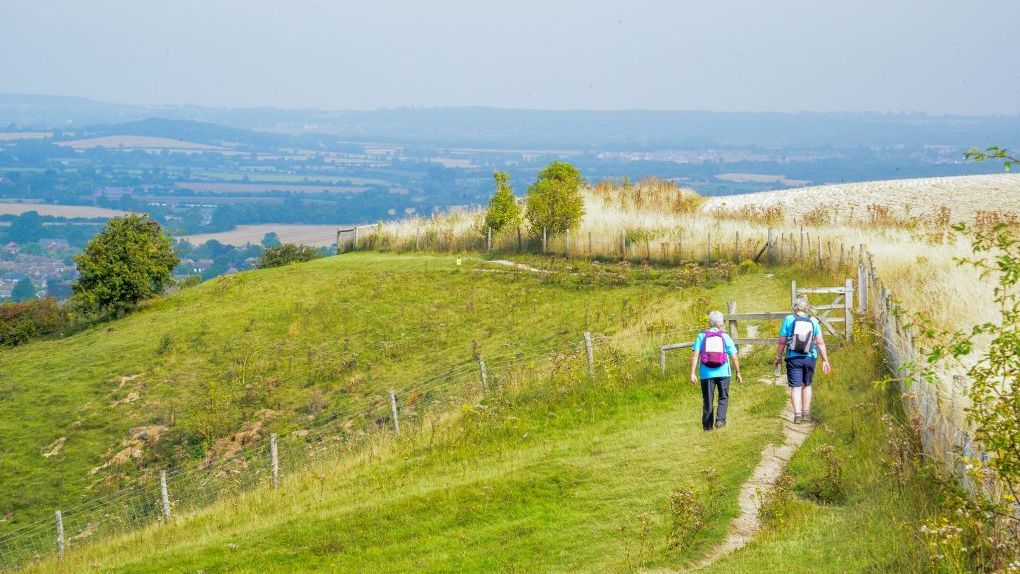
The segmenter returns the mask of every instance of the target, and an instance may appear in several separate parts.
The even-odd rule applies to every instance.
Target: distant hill
[[[81,98],[11,94],[0,94],[0,126],[12,124],[16,127],[58,129],[136,122],[154,117],[212,123],[240,129],[293,134],[321,133],[348,140],[440,145],[596,149],[633,149],[714,145],[725,146],[843,147],[864,146],[919,145],[971,146],[992,143],[1016,147],[1020,142],[1020,116],[936,116],[918,113],[784,113],[624,110],[620,111],[554,110],[523,110],[476,107],[412,108],[361,111],[257,108],[214,108],[198,106],[149,106],[114,104]]]

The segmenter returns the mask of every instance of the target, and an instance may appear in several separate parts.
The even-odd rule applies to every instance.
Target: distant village
[[[37,242],[23,245],[10,241],[0,247],[0,298],[6,299],[11,298],[17,283],[28,279],[39,296],[49,295],[61,299],[66,299],[70,294],[71,285],[77,274],[76,267],[70,255],[73,250],[65,239],[41,239]]]

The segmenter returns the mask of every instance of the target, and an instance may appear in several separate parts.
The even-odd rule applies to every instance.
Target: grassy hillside
[[[154,527],[110,542],[74,550],[63,567],[78,571],[137,572],[432,571],[577,571],[600,572],[627,571],[647,561],[674,561],[701,551],[722,534],[736,510],[736,489],[751,471],[765,442],[777,438],[779,426],[774,416],[785,396],[781,389],[754,384],[739,388],[729,425],[724,432],[705,433],[700,430],[698,394],[681,376],[663,380],[652,361],[621,356],[593,382],[587,382],[579,362],[558,374],[526,379],[440,425],[376,444],[371,456],[322,464],[288,478],[278,492],[263,488],[161,527]],[[686,548],[667,548],[670,526],[667,501],[676,488],[689,487],[702,499],[711,499],[706,526]]]
[[[673,272],[608,265],[573,275],[541,276],[467,260],[459,267],[453,257],[357,254],[325,259],[301,265],[228,276],[166,297],[121,320],[100,324],[86,331],[5,351],[0,359],[0,508],[5,510],[0,532],[13,530],[36,518],[50,519],[52,511],[112,491],[137,475],[200,460],[219,461],[235,446],[271,432],[286,433],[439,372],[457,368],[470,370],[473,339],[491,362],[514,353],[549,353],[566,341],[579,341],[584,329],[649,349],[654,342],[688,335],[703,316],[705,300],[698,289],[676,290]],[[740,286],[720,287],[715,298],[721,302],[737,288],[760,292],[765,276],[748,276]],[[367,420],[364,425],[387,425],[385,410],[381,420]]]
[[[75,549],[61,566],[49,561],[30,571],[133,572],[450,572],[669,572],[693,565],[723,534],[736,513],[736,491],[757,463],[764,443],[779,440],[777,413],[786,396],[784,389],[755,381],[767,371],[769,350],[762,350],[748,360],[748,383],[733,389],[733,408],[726,429],[703,434],[698,419],[699,396],[679,368],[663,378],[648,357],[603,349],[614,358],[604,364],[593,382],[586,379],[580,354],[565,358],[557,369],[521,376],[476,406],[395,439],[386,435],[363,455],[325,461],[288,477],[279,491],[262,488],[173,521],[97,544]],[[881,376],[876,350],[865,340],[834,353],[835,376],[820,380],[816,412],[822,423],[793,461],[787,486],[766,505],[766,531],[752,544],[709,567],[708,572],[928,572],[932,568],[913,533],[938,504],[923,476],[908,476],[899,481],[889,472],[885,413],[896,413],[895,396],[872,382]],[[689,530],[677,526],[691,523],[696,515],[703,525]]]

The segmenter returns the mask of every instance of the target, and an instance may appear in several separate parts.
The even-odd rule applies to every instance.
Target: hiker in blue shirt
[[[729,335],[723,332],[724,316],[720,311],[711,311],[709,315],[710,328],[698,335],[692,347],[692,354],[690,379],[692,384],[696,385],[700,382],[703,400],[703,410],[702,421],[704,431],[725,427],[731,374],[735,374],[738,382],[743,383],[736,346]],[[718,410],[714,410],[713,395],[718,392]]]
[[[822,357],[822,370],[827,375],[831,371],[826,348],[820,325],[817,319],[808,316],[809,303],[806,296],[801,295],[795,299],[793,313],[785,318],[780,329],[780,336],[775,363],[777,369],[785,357],[787,372],[787,380],[790,390],[795,424],[812,422],[810,413],[813,377],[818,355]]]

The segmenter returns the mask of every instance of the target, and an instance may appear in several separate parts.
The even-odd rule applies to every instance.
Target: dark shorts
[[[786,360],[788,387],[795,388],[805,386],[811,386],[813,381],[813,376],[817,360],[817,358],[809,357],[787,357]]]

